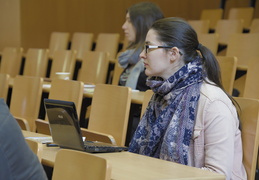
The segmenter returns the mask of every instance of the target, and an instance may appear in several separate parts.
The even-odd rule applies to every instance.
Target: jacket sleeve
[[[234,157],[235,139],[235,134],[238,127],[238,120],[236,116],[232,112],[230,108],[223,102],[219,100],[216,100],[209,103],[204,110],[204,139],[205,167],[202,169],[208,169],[217,172],[221,174],[225,174],[227,180],[231,177],[233,166]]]

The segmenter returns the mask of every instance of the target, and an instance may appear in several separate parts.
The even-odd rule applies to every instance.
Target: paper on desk
[[[52,143],[53,141],[52,137],[24,137],[27,139],[31,139],[40,143],[44,144],[48,143]]]
[[[95,88],[95,85],[89,84],[84,84],[84,88]]]
[[[50,88],[51,86],[51,84],[43,84],[43,88]]]
[[[84,92],[93,93],[94,91],[95,85],[87,84],[85,84],[84,87]]]

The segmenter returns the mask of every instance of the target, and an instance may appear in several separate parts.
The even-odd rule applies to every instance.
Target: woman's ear
[[[170,49],[170,52],[171,60],[174,61],[180,58],[181,54],[180,56],[180,50],[176,47],[174,47]]]

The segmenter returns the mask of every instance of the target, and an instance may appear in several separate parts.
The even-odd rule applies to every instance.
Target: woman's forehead
[[[152,43],[153,42],[158,42],[157,35],[156,31],[152,29],[150,29],[147,34],[146,38],[146,42]]]
[[[126,13],[126,18],[130,18],[129,12]]]

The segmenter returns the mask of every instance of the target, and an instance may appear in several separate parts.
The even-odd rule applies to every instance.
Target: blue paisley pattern
[[[152,77],[147,80],[147,84],[154,92],[154,94],[150,101],[146,111],[136,130],[129,146],[129,151],[135,153],[141,154],[166,160],[188,165],[188,154],[189,146],[192,135],[195,122],[196,113],[196,109],[200,95],[200,87],[204,76],[200,57],[197,57],[195,60],[185,65],[172,76],[168,79],[164,81],[160,78],[156,77]]]

